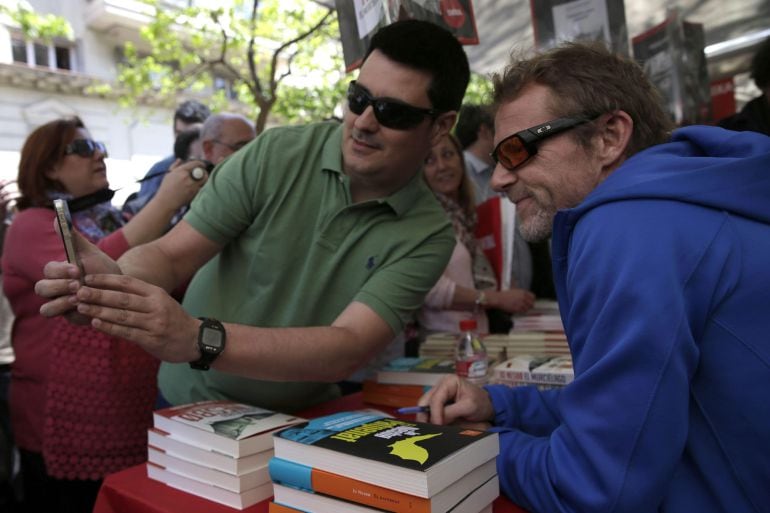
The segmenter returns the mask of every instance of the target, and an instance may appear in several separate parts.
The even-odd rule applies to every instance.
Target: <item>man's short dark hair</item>
[[[455,135],[461,144],[463,149],[467,149],[471,145],[477,140],[478,131],[481,126],[486,126],[492,130],[494,129],[494,122],[492,112],[490,108],[486,106],[473,104],[463,104],[459,112],[457,123],[454,130]]]
[[[365,60],[374,50],[378,50],[390,59],[398,63],[430,74],[432,78],[428,93],[433,108],[442,112],[459,109],[470,77],[470,71],[467,57],[461,45],[449,31],[435,24],[425,21],[412,19],[395,22],[380,29],[373,37],[364,59]]]
[[[760,45],[753,57],[751,69],[751,76],[758,88],[764,91],[766,88],[770,87],[770,37],[760,44]]]
[[[210,113],[210,108],[195,100],[187,100],[180,104],[177,108],[174,115],[174,125],[178,119],[187,124],[201,123],[209,117]]]

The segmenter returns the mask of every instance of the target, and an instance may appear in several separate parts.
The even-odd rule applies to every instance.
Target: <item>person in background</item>
[[[209,116],[204,123],[180,132],[175,141],[174,166],[180,165],[183,161],[190,159],[196,159],[201,161],[199,176],[208,176],[208,172],[236,151],[244,146],[256,136],[253,123],[241,115],[229,113],[220,113]],[[123,210],[125,215],[129,217],[140,210],[150,196],[141,196],[141,191],[127,200]],[[180,221],[189,206],[183,206],[170,222],[170,228]]]
[[[470,76],[467,56],[451,32],[427,22],[408,19],[382,27],[373,37],[356,80],[349,84],[343,123],[329,122],[272,128],[221,163],[183,220],[159,240],[129,251],[115,264],[79,237],[78,246],[86,257],[86,285],[80,287],[77,268],[62,261],[48,264],[37,292],[52,299],[42,310],[45,315],[85,315],[97,329],[127,337],[164,361],[158,379],[162,394],[172,405],[213,398],[230,399],[290,413],[339,396],[337,382],[348,378],[388,345],[417,309],[446,266],[455,241],[444,212],[421,177],[421,167],[433,143],[452,128]],[[166,293],[194,274],[181,308]],[[199,336],[216,343],[199,347]]]
[[[474,185],[476,202],[481,203],[490,198],[498,195],[491,187],[489,183],[493,172],[494,163],[490,155],[494,147],[494,123],[493,114],[489,105],[463,104],[458,114],[458,120],[454,129],[454,133],[463,149],[463,155],[468,175]]]
[[[747,103],[740,112],[719,121],[718,126],[731,130],[742,131],[750,130],[770,136],[770,38],[767,38],[759,47],[753,57],[751,65],[751,76],[762,94]]]
[[[2,290],[3,273],[0,266],[0,511],[15,513],[18,502],[17,494],[18,482],[15,470],[18,458],[11,428],[8,400],[8,390],[11,374],[11,365],[14,360],[14,354],[11,342],[11,333],[14,317],[9,303]],[[0,181],[0,255],[2,255],[6,229],[12,212],[14,201],[7,182]]]
[[[488,105],[464,104],[460,110],[454,132],[462,147],[467,173],[475,186],[475,197],[477,205],[499,195],[490,185],[494,164],[491,153],[494,148],[494,132],[493,109]],[[534,277],[534,267],[537,263],[539,273],[547,275],[551,273],[549,267],[533,261],[531,246],[521,237],[517,217],[513,243],[510,283],[514,288],[531,289],[533,281],[541,280],[541,275]],[[492,312],[491,318],[493,325],[502,324],[504,329],[494,329],[505,333],[511,327],[499,322],[499,315]]]
[[[186,161],[193,158],[196,159],[203,159],[203,153],[202,144],[200,138],[200,128],[195,127],[179,133],[174,142],[173,151],[175,159],[182,161]]]
[[[242,148],[254,139],[256,135],[254,124],[242,115],[231,113],[218,113],[209,117],[203,124],[200,131],[200,139],[204,159],[215,165],[220,164],[223,160]]]
[[[500,433],[499,478],[503,493],[530,512],[760,512],[770,504],[770,403],[767,392],[770,388],[770,271],[770,138],[753,132],[734,132],[715,127],[689,126],[670,133],[671,125],[658,92],[635,61],[613,54],[602,45],[571,43],[524,60],[515,60],[493,79],[497,106],[494,187],[518,205],[522,235],[533,241],[553,236],[555,278],[561,315],[573,358],[574,381],[562,389],[538,390],[534,387],[476,386],[455,378],[443,380],[418,402],[430,406],[431,422],[490,424]]]
[[[174,139],[182,132],[194,128],[200,128],[201,124],[211,115],[210,109],[205,105],[195,100],[187,100],[179,104],[174,113],[172,124]],[[146,172],[145,178],[151,178],[143,181],[139,193],[139,197],[145,199],[145,204],[156,193],[162,181],[164,173],[168,171],[176,159],[174,155],[170,155],[155,164]]]
[[[141,185],[139,191],[129,196],[123,205],[123,213],[129,216],[134,215],[142,209],[155,195],[165,175],[177,160],[176,156],[172,154],[154,164],[140,181]],[[200,129],[201,125],[211,114],[209,108],[196,100],[188,100],[181,103],[174,112],[172,129],[175,141],[181,132],[195,128]]]
[[[69,201],[74,228],[114,258],[131,248],[160,236],[174,212],[193,197],[205,180],[194,180],[190,175],[191,165],[179,166],[167,173],[153,200],[127,224],[111,204],[105,167],[106,147],[93,139],[79,117],[54,120],[31,131],[21,150],[17,183],[19,188],[18,209],[7,232],[2,258],[3,289],[15,314],[12,337],[15,360],[12,366],[10,401],[12,427],[20,453],[24,500],[27,511],[38,513],[57,512],[90,512],[103,476],[146,460],[146,430],[151,424],[151,412],[157,394],[156,381],[157,360],[133,344],[85,326],[72,325],[60,318],[50,320],[40,315],[41,298],[34,293],[35,283],[42,278],[43,265],[49,261],[65,258],[61,237],[55,230],[52,203],[57,197]]]
[[[531,292],[521,289],[499,290],[494,271],[475,239],[476,212],[473,186],[465,169],[460,143],[452,134],[446,134],[433,146],[424,164],[424,178],[450,218],[455,234],[456,242],[449,264],[436,284],[426,296],[425,303],[418,316],[419,327],[428,332],[457,332],[460,319],[476,318],[479,333],[490,333],[485,310],[493,308],[509,313],[525,313],[534,305],[535,297]]]

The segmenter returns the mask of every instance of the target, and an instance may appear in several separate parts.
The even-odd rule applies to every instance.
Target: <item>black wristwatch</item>
[[[189,363],[192,369],[207,371],[215,359],[221,354],[225,347],[226,339],[226,332],[224,326],[218,320],[206,318],[201,318],[202,322],[199,329],[198,340],[198,345],[201,355],[199,359]]]

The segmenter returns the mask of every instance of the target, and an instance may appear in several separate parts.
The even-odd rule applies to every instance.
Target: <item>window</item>
[[[15,62],[28,63],[27,54],[27,47],[26,42],[22,39],[13,37],[12,40],[12,51],[13,61]]]
[[[33,42],[25,40],[21,35],[11,35],[12,58],[14,62],[53,69],[72,70],[74,58],[74,48],[67,42],[58,42],[48,43],[37,41]]]

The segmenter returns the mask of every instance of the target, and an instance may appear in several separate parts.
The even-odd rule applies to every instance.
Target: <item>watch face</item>
[[[204,329],[202,333],[202,337],[201,342],[205,345],[210,346],[216,349],[222,347],[222,333],[214,329]]]

